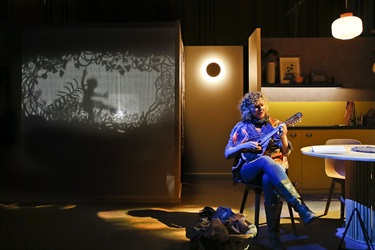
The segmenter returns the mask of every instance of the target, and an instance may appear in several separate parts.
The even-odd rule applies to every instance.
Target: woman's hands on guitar
[[[288,128],[287,130],[287,125],[285,123],[281,123],[283,124],[279,124],[281,125],[280,132],[280,136],[282,143],[282,149],[281,149],[283,154],[287,154],[287,153],[289,150],[289,146],[288,146],[289,144],[287,136]]]
[[[243,149],[245,152],[258,153],[262,151],[262,146],[256,141],[249,141],[247,142],[242,144],[243,148]]]
[[[288,133],[287,125],[285,123],[281,123],[280,126],[281,126],[280,131],[280,137],[287,137],[287,131]]]
[[[224,153],[227,159],[236,157],[237,156],[241,153],[246,152],[257,153],[262,151],[262,147],[260,145],[257,141],[250,141],[243,143],[233,147],[229,147],[227,146]]]

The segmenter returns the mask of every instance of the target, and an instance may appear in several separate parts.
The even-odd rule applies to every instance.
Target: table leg
[[[374,189],[375,185],[375,163],[371,162],[364,162],[348,161],[346,169],[346,176],[345,185],[346,191],[345,195],[346,217],[348,219],[354,217],[350,224],[347,220],[347,236],[352,239],[363,243],[369,240],[371,244],[375,243],[375,210],[374,212],[375,204],[375,193]],[[352,217],[355,211],[357,211],[357,216]],[[362,219],[363,225],[360,224]]]

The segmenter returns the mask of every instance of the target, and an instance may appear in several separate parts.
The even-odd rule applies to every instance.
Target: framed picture
[[[300,58],[298,57],[280,57],[279,67],[280,77],[280,82],[283,83],[289,83],[292,79],[292,81],[296,78],[294,77],[300,76]]]

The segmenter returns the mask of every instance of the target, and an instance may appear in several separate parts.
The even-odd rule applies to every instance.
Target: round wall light
[[[206,68],[206,70],[207,74],[211,77],[216,77],[220,74],[221,70],[220,65],[216,63],[213,62],[213,63],[208,64]]]

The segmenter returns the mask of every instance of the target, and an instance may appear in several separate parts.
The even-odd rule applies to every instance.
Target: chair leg
[[[344,223],[345,213],[344,215],[345,211],[345,182],[340,182],[341,186],[341,196],[340,203],[341,201],[340,212],[340,221],[342,225]]]
[[[295,225],[294,216],[292,208],[292,205],[289,203],[287,203],[289,212],[292,225],[295,237],[296,236],[298,236],[297,233],[296,227]]]
[[[248,194],[249,192],[250,191],[246,188],[244,193],[240,209],[240,213],[243,213],[246,203]]]
[[[255,212],[254,223],[257,228],[259,227],[259,222],[260,206],[260,199],[261,193],[256,191],[255,192]]]
[[[335,185],[335,183],[332,179],[331,184],[331,185],[327,201],[325,209],[324,215],[327,215],[328,213],[329,208],[333,193]]]

